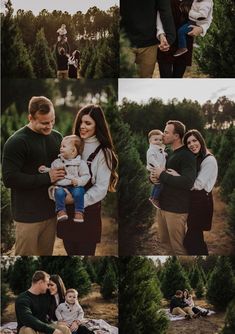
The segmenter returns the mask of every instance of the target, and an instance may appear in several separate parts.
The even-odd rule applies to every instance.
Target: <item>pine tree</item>
[[[192,288],[196,288],[196,287],[198,283],[201,278],[201,274],[198,266],[197,264],[195,265],[194,265],[193,269],[190,275],[190,283]]]
[[[85,257],[83,261],[84,266],[89,276],[92,283],[96,282],[97,278],[97,274],[95,270],[95,268],[90,258],[89,257]]]
[[[226,308],[228,304],[233,298],[235,294],[235,286],[234,277],[231,265],[228,258],[226,256],[222,256],[217,258],[218,259],[215,267],[210,276],[208,284],[206,298],[207,296],[208,301],[212,304],[218,309],[222,310]]]
[[[177,257],[173,256],[174,257],[169,257],[165,263],[164,267],[164,271],[161,284],[161,289],[165,298],[169,299],[175,294],[176,290],[182,290],[186,289],[190,290],[191,289],[190,285],[189,280]]]
[[[104,299],[111,299],[114,293],[117,289],[117,281],[115,273],[111,264],[108,264],[106,271],[101,287],[100,291]]]
[[[33,65],[35,73],[37,78],[48,78],[55,77],[55,67],[56,69],[55,62],[51,59],[53,59],[53,57],[49,48],[48,45],[46,38],[45,37],[44,30],[43,28],[37,32],[36,39],[33,51]],[[50,65],[53,63],[54,64],[54,68]]]
[[[229,304],[226,311],[225,324],[221,334],[234,334],[235,332],[235,297]]]
[[[235,19],[235,2],[232,0],[214,0],[213,21],[205,37],[201,38],[199,43],[200,47],[195,52],[195,56],[201,70],[206,73],[215,78],[234,78],[235,74],[235,54],[234,56],[235,42],[234,38],[235,32],[235,27],[234,23]],[[225,23],[226,18],[226,25]]]
[[[10,279],[9,283],[10,287],[14,293],[14,294],[18,294],[26,290],[31,286],[31,282],[32,276],[36,269],[36,262],[34,258],[32,257],[26,256],[28,257],[20,257],[15,261],[12,272],[11,271]]]
[[[25,46],[19,29],[13,17],[13,11],[12,4],[10,0],[8,0],[5,5],[7,11],[6,14],[1,16],[1,36],[2,38],[1,43],[2,51],[1,49],[2,59],[1,57],[2,62],[1,66],[2,72],[2,77],[13,78],[19,77],[22,78],[33,78],[34,76],[33,69],[29,54]]]
[[[232,161],[228,164],[227,169],[221,183],[221,194],[224,200],[228,201],[232,193],[235,188],[235,155],[234,153]]]
[[[91,282],[89,276],[84,267],[81,259],[77,256],[68,256],[64,257],[40,257],[39,260],[41,268],[50,274],[56,274],[60,275],[64,282],[66,288],[74,288],[78,290],[79,296],[85,295],[90,291],[91,287]]]
[[[129,41],[125,38],[123,33],[120,33],[120,72],[119,74],[120,78],[129,78],[138,77],[136,68],[132,60],[133,56],[131,53],[130,49],[130,45]]]
[[[165,333],[168,326],[168,321],[165,315],[160,312],[160,302],[162,297],[158,280],[156,276],[155,269],[152,260],[142,257],[121,257],[119,260],[120,267],[119,268],[120,275],[119,284],[119,324],[120,334],[131,333],[139,334],[146,333],[156,333],[161,334]]]
[[[235,232],[235,190],[233,190],[233,192],[230,197],[229,208],[229,218],[228,222],[230,227],[233,232]]]
[[[203,280],[201,276],[199,276],[199,279],[196,286],[196,297],[198,298],[202,298],[204,294],[204,284]]]

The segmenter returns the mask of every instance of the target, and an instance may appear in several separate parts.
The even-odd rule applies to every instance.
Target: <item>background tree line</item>
[[[86,13],[79,11],[72,15],[66,11],[55,10],[50,13],[45,8],[36,16],[32,11],[18,10],[15,15],[11,1],[7,0],[5,4],[5,13],[1,13],[2,49],[2,77],[37,78],[45,78],[56,77],[55,47],[57,40],[57,30],[62,23],[66,25],[68,40],[71,52],[77,49],[81,51],[81,66],[80,75],[85,78],[113,78],[118,77],[119,59],[119,48],[118,44],[119,32],[118,24],[119,18],[119,8],[115,5],[105,12],[95,6],[88,9]]]
[[[235,231],[235,196],[234,192],[235,184],[235,159],[234,150],[235,130],[234,126],[235,118],[235,103],[226,97],[221,97],[214,103],[208,101],[202,105],[195,101],[184,99],[180,101],[175,98],[165,103],[160,99],[151,98],[147,103],[139,103],[130,101],[123,99],[119,112],[113,115],[112,125],[115,126],[116,146],[118,152],[120,165],[120,178],[118,194],[119,231],[120,251],[124,256],[128,251],[131,244],[135,248],[135,235],[142,232],[141,228],[150,226],[153,222],[153,217],[154,211],[148,201],[151,185],[148,178],[148,173],[146,169],[146,152],[148,148],[148,140],[147,136],[148,132],[154,128],[164,130],[165,124],[169,119],[176,119],[182,121],[186,126],[187,130],[194,128],[198,129],[204,136],[208,147],[215,156],[218,162],[219,170],[218,185],[220,189],[223,200],[228,204],[228,222],[233,235]]]
[[[142,257],[121,257],[119,260],[119,314],[120,334],[134,332],[138,334],[147,333],[155,333],[162,334],[166,333],[169,323],[163,308],[168,307],[171,297],[175,294],[176,290],[188,289],[194,291],[197,298],[205,298],[213,307],[216,312],[226,312],[225,325],[220,334],[232,334],[234,330],[235,316],[234,310],[235,304],[235,257],[220,257],[212,256],[206,257],[170,257],[163,263],[158,259]]]
[[[101,105],[103,109],[112,130],[112,114],[116,107],[117,95],[117,80],[65,80],[60,81],[49,79],[45,80],[15,79],[2,79],[2,104],[1,127],[1,150],[7,140],[14,132],[28,123],[27,114],[28,116],[28,104],[31,97],[35,95],[38,96],[43,95],[51,99],[55,107],[56,115],[56,120],[55,129],[62,133],[63,136],[71,134],[73,122],[79,109],[86,104],[91,103],[96,103]],[[1,180],[2,193],[1,206],[1,228],[2,252],[8,250],[14,243],[14,227],[11,214],[10,201],[10,190],[5,188]],[[104,202],[104,209],[109,216],[117,219],[117,197],[116,193],[109,193]]]
[[[13,257],[1,257],[1,274],[2,272],[1,287],[2,294],[1,303],[2,307],[0,312],[3,312],[9,301],[9,292],[11,291],[15,296],[31,287],[31,280],[33,273],[37,270],[45,270],[49,275],[57,274],[61,276],[66,288],[75,288],[78,292],[80,298],[88,294],[91,290],[92,283],[97,283],[100,287],[100,291],[104,299],[109,300],[114,298],[117,296],[118,286],[118,259],[114,257],[84,257],[82,258],[77,256],[67,257]]]

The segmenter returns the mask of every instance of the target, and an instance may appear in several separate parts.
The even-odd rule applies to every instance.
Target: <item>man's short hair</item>
[[[52,110],[54,110],[54,107],[50,99],[47,98],[43,96],[33,96],[30,100],[29,102],[28,109],[29,114],[33,117],[35,117],[35,115],[37,112],[41,114],[46,114],[50,112]]]
[[[43,282],[46,278],[50,278],[50,275],[44,271],[37,271],[33,274],[32,279],[32,283],[36,283],[41,280],[43,280]]]
[[[152,138],[151,137],[151,136],[156,135],[163,135],[163,132],[162,131],[157,129],[155,129],[151,130],[148,134],[148,139]]]
[[[183,291],[179,290],[177,290],[175,294],[177,296],[179,296],[183,294]]]
[[[183,139],[186,129],[185,125],[181,122],[177,120],[170,120],[165,124],[170,125],[171,123],[174,127],[174,134],[178,134],[181,140]]]

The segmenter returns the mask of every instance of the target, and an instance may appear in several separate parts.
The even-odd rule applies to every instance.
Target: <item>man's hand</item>
[[[160,40],[159,49],[164,52],[168,51],[170,47],[170,46],[167,40],[165,35],[164,34],[160,34],[159,38]]]
[[[73,179],[72,178],[71,183],[75,188],[78,184],[78,183],[77,179]]]
[[[202,27],[197,26],[193,25],[188,26],[192,28],[192,29],[189,33],[188,31],[188,35],[191,36],[196,37],[194,36],[199,36],[203,31]]]
[[[164,168],[158,167],[151,167],[150,170],[150,179],[154,184],[157,183],[160,175],[164,170]]]
[[[79,321],[73,321],[73,322],[70,327],[71,332],[73,332],[77,330],[79,326]]]
[[[63,179],[65,175],[65,171],[64,168],[53,168],[55,169],[50,169],[49,174],[51,182],[52,183],[54,183],[59,180]]]

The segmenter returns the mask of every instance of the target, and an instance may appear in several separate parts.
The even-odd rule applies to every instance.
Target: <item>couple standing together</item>
[[[152,78],[156,62],[158,62],[160,74],[160,78],[182,78],[187,66],[192,66],[193,42],[194,36],[205,36],[206,33],[212,21],[213,0],[150,0],[146,1],[138,0],[121,0],[120,6],[121,16],[121,27],[131,44],[130,51],[131,61],[137,65],[139,77],[146,78]]]
[[[52,102],[44,96],[35,96],[30,99],[28,110],[28,124],[14,133],[7,141],[4,146],[2,172],[4,185],[11,189],[11,203],[16,235],[15,255],[27,256],[32,255],[44,256],[52,255],[58,222],[63,225],[59,235],[63,240],[64,246],[68,255],[94,255],[97,243],[101,240],[101,201],[106,195],[108,190],[114,192],[117,181],[117,157],[115,153],[110,132],[102,109],[96,105],[88,105],[84,107],[77,113],[73,126],[73,135],[65,137],[62,141],[62,135],[53,129],[55,121],[55,111]],[[55,195],[56,205],[49,197],[48,190],[50,186],[55,186]],[[65,207],[66,197],[72,195],[74,203]],[[83,175],[78,175],[83,163]],[[59,166],[52,164],[55,160],[60,162]],[[81,193],[81,186],[85,187]]]
[[[213,210],[213,205],[212,190],[216,181],[218,169],[215,157],[210,153],[200,132],[193,129],[185,133],[185,125],[181,122],[177,120],[170,120],[166,124],[163,136],[159,130],[152,130],[149,135],[150,148],[147,154],[147,162],[150,162],[150,153],[159,155],[160,149],[162,156],[164,153],[159,144],[163,141],[163,145],[170,145],[172,150],[166,160],[166,166],[159,165],[153,162],[148,164],[148,169],[150,172],[150,180],[155,184],[160,182],[161,187],[157,202],[158,206],[157,218],[160,241],[165,249],[165,254],[184,255],[208,255],[208,251],[207,246],[204,240],[203,231],[211,229]],[[153,198],[151,198],[152,203],[154,204]]]

